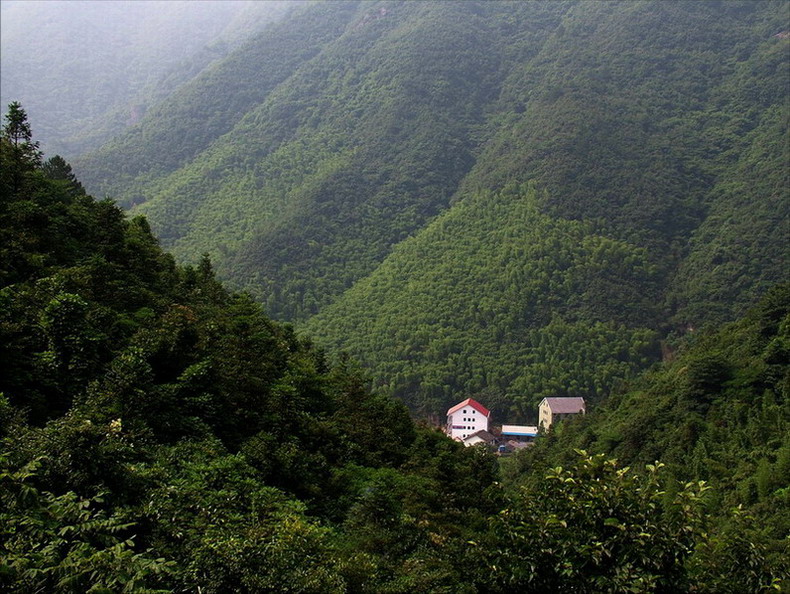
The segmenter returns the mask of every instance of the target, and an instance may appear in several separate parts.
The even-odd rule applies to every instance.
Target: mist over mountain
[[[42,147],[50,154],[60,153],[70,158],[99,146],[128,126],[138,122],[149,108],[288,10],[288,3],[275,0],[264,2],[245,0],[191,2],[186,0],[150,1],[145,2],[105,0],[41,1],[3,0],[0,24],[0,53],[2,57],[2,86],[0,96],[3,105],[20,100],[37,124],[37,135]]]

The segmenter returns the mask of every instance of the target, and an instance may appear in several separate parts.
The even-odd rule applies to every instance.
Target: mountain
[[[783,2],[644,2],[335,2],[304,6],[174,92],[127,132],[74,164],[87,188],[147,216],[155,232],[180,260],[193,261],[210,252],[221,278],[259,298],[273,316],[297,322],[327,348],[346,350],[366,364],[375,385],[429,416],[464,396],[482,397],[498,414],[530,419],[541,396],[573,394],[597,400],[673,349],[686,332],[737,317],[772,285],[788,277],[788,19]]]
[[[476,593],[597,591],[758,592],[781,589],[787,577],[788,422],[788,287],[773,288],[744,320],[696,342],[671,365],[645,376],[640,392],[619,394],[578,422],[565,421],[516,458],[497,458],[485,446],[465,447],[434,428],[415,424],[401,402],[369,390],[359,369],[346,357],[332,363],[321,349],[265,315],[249,295],[230,293],[215,279],[209,258],[183,267],[159,247],[144,217],[128,217],[109,200],[93,200],[61,156],[42,161],[23,108],[13,103],[0,134],[0,494],[0,586],[6,592],[155,592]],[[589,226],[539,214],[535,190],[517,187],[481,198],[502,208],[519,201],[522,220],[532,219],[549,242],[568,236],[585,244],[572,256],[583,259],[599,238]],[[620,452],[639,465],[632,470],[601,454],[566,453],[579,439],[596,449]],[[641,464],[640,459],[659,450],[671,464]],[[714,487],[686,478],[712,476]]]
[[[562,450],[554,446],[554,460],[544,461],[549,464],[573,458],[572,449],[581,447],[615,456],[626,464],[644,465],[658,459],[671,466],[682,480],[703,479],[718,487],[726,486],[733,498],[727,505],[752,504],[759,500],[765,502],[777,489],[790,481],[790,442],[786,424],[790,421],[790,403],[788,399],[790,342],[790,284],[773,287],[742,319],[688,339],[672,361],[668,361],[645,373],[630,389],[616,395],[591,414],[567,426],[554,441],[564,441]],[[781,492],[776,503],[787,506],[786,493]],[[541,452],[533,452],[535,459],[541,458]]]
[[[96,148],[141,119],[147,110],[216,61],[226,56],[246,40],[289,9],[289,4],[279,1],[261,3],[247,0],[227,2],[207,1],[196,3],[182,0],[135,2],[116,2],[107,0],[34,2],[3,0],[2,6],[0,49],[3,82],[0,97],[3,107],[16,100],[24,104],[37,126],[37,137],[48,154],[59,153],[69,158]]]
[[[532,421],[541,397],[583,394],[594,401],[657,355],[660,338],[738,315],[761,291],[786,275],[788,258],[787,95],[781,84],[786,79],[787,44],[769,34],[779,25],[769,24],[761,36],[743,22],[744,13],[724,14],[711,21],[709,5],[574,6],[579,17],[570,36],[567,22],[528,66],[515,72],[502,93],[502,103],[524,102],[508,111],[508,122],[490,142],[454,198],[453,207],[393,254],[372,274],[307,323],[307,329],[331,347],[346,349],[370,364],[374,381],[423,411],[438,413],[458,395],[482,394],[503,413]],[[722,54],[739,34],[758,42],[753,57],[728,65]],[[488,196],[478,188],[505,188],[514,180],[526,180],[541,191],[515,190]],[[586,233],[565,234],[547,224],[570,226],[571,221],[587,225]],[[764,96],[749,99],[763,72],[780,74],[766,76]],[[669,40],[645,34],[654,27],[674,33]],[[543,218],[527,215],[532,193]],[[676,37],[693,39],[693,47],[684,46]],[[671,65],[654,72],[656,62]],[[759,12],[750,16],[761,24]]]
[[[117,205],[88,196],[62,157],[42,162],[18,104],[0,134],[0,277],[0,521],[0,589],[7,592],[185,592],[279,591],[283,583],[296,592],[397,591],[410,581],[462,583],[446,550],[439,555],[431,537],[444,532],[454,543],[474,525],[479,525],[492,500],[479,496],[495,479],[493,455],[469,451],[432,429],[415,425],[403,404],[368,390],[353,363],[335,364],[291,328],[268,319],[249,296],[229,293],[214,277],[208,259],[195,266],[179,266],[158,245],[143,217],[126,218]]]

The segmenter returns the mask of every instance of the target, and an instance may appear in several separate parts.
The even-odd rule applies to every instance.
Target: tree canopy
[[[24,186],[2,185],[0,284],[0,583],[9,592],[484,592],[536,592],[769,591],[786,578],[787,434],[787,290],[777,288],[743,321],[695,344],[666,370],[644,377],[658,406],[678,406],[688,419],[666,443],[629,416],[635,409],[616,405],[641,398],[642,391],[623,393],[611,400],[616,421],[597,426],[593,413],[581,425],[564,424],[525,455],[502,464],[484,447],[465,448],[431,427],[414,424],[402,403],[370,389],[357,364],[346,357],[331,358],[288,326],[271,320],[250,296],[231,292],[215,279],[210,258],[184,267],[160,249],[144,217],[127,218],[113,203],[86,196],[64,160],[54,158],[41,165],[4,160],[4,172],[25,178]],[[615,448],[641,435],[645,448],[608,449],[635,463],[630,469],[604,455],[568,451],[581,439],[599,451],[598,431]],[[700,480],[695,464],[726,463],[739,447],[745,466]],[[640,461],[653,451],[667,458],[667,466]],[[760,402],[745,416],[738,398]],[[525,201],[523,194],[505,194],[500,199]],[[606,438],[605,431],[620,431],[623,439]],[[738,500],[742,505],[734,516],[727,509]],[[722,439],[718,431],[731,431],[734,440]],[[586,234],[572,225],[562,232]],[[12,146],[3,133],[0,146]]]

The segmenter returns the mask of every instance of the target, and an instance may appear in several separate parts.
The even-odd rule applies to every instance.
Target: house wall
[[[455,412],[448,416],[447,428],[447,432],[450,437],[454,439],[463,439],[472,434],[480,430],[489,430],[488,418],[483,415],[478,411],[471,407],[466,407]]]
[[[553,413],[544,399],[539,406],[539,426],[545,431],[547,431],[553,423],[570,416],[574,416],[577,414],[584,414],[585,410],[580,410],[579,413]]]
[[[539,408],[539,425],[544,431],[548,430],[552,423],[552,415],[548,405],[545,400],[540,403]]]

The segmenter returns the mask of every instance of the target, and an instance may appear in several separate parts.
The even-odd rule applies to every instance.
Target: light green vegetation
[[[484,393],[487,404],[501,414],[533,417],[539,400],[546,396],[584,393],[601,397],[656,355],[657,334],[639,324],[655,306],[649,295],[640,295],[636,287],[648,285],[658,276],[644,249],[599,235],[594,224],[553,218],[540,213],[534,188],[512,187],[499,192],[471,196],[440,217],[416,238],[403,242],[376,272],[353,287],[341,301],[310,320],[308,327],[317,340],[360,357],[374,369],[373,381],[424,412],[437,411],[462,394]]]
[[[496,410],[528,417],[539,397],[574,393],[595,400],[659,356],[659,341],[677,342],[687,330],[736,318],[772,285],[788,277],[788,39],[777,34],[790,29],[783,2],[739,2],[338,2],[305,7],[179,90],[130,131],[77,164],[86,186],[148,216],[155,232],[179,260],[195,262],[207,251],[229,286],[249,291],[273,317],[295,322],[326,346],[344,348],[364,362],[377,385],[426,415],[440,414],[453,400],[481,394]]]

